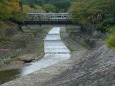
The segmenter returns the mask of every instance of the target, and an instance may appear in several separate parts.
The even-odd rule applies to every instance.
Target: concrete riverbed
[[[61,40],[60,33],[60,27],[52,27],[54,28],[50,30],[50,31],[44,40],[44,52],[45,54],[43,58],[36,62],[31,64],[31,65],[26,67],[22,69],[21,74],[21,76],[23,76],[31,73],[41,69],[42,68],[43,68],[47,67],[56,63],[70,58],[71,56],[70,52],[66,46],[65,46]]]

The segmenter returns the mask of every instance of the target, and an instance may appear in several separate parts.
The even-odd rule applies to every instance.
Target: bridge
[[[27,16],[24,21],[26,24],[41,24],[39,25],[44,24],[72,24],[72,21],[71,14],[67,13],[28,13]]]

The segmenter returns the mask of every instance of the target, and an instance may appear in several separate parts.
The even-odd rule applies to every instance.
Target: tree
[[[42,7],[38,5],[34,5],[34,9],[38,12],[45,12],[45,9],[44,11]]]
[[[23,13],[26,14],[27,14],[27,13],[32,11],[32,8],[28,5],[24,5],[22,6],[23,8]]]
[[[50,12],[55,12],[56,11],[56,7],[54,5],[50,4],[45,4],[43,7],[43,8],[47,13]]]
[[[55,6],[56,8],[56,12],[66,12],[73,1],[77,1],[75,0],[23,0],[23,2],[22,0],[23,4],[28,5],[33,8],[35,4],[36,4],[43,7],[45,3],[46,4],[50,4]]]
[[[0,3],[0,18],[3,22],[3,20],[9,20],[7,19],[12,18],[15,13],[19,12],[21,7],[20,8],[19,1],[15,0],[1,0]]]
[[[16,0],[10,0],[10,4],[9,4],[12,10],[12,12],[19,12],[21,8],[19,2]]]
[[[0,3],[0,21],[3,20],[5,20],[11,17],[12,15],[11,16],[12,11],[8,5],[7,7],[6,2],[4,5],[4,3]]]
[[[78,23],[83,24],[85,21],[85,23],[89,23],[96,24],[96,29],[103,31],[106,31],[106,29],[115,23],[115,1],[113,0],[100,0],[102,1],[98,0],[84,0],[80,1],[82,0],[78,0],[74,3],[73,3],[69,10],[69,11],[72,15],[73,21]]]
[[[78,1],[74,3],[73,3],[69,10],[69,11],[72,15],[73,22],[77,23],[75,22],[79,23],[78,22],[82,24],[87,22],[87,17],[88,19],[89,13],[87,11],[87,3],[89,2],[82,1]]]

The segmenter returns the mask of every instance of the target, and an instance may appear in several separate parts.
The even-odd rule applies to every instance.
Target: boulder
[[[22,55],[21,55],[18,57],[17,58],[22,61],[26,62],[30,62],[34,60],[35,60],[36,55],[34,54],[24,54]]]

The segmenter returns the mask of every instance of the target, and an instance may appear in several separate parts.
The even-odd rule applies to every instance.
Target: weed
[[[4,61],[4,64],[8,65],[8,63],[9,65],[11,61],[12,60],[8,59]]]
[[[114,33],[107,39],[106,44],[107,46],[112,49],[115,50],[115,33]]]

